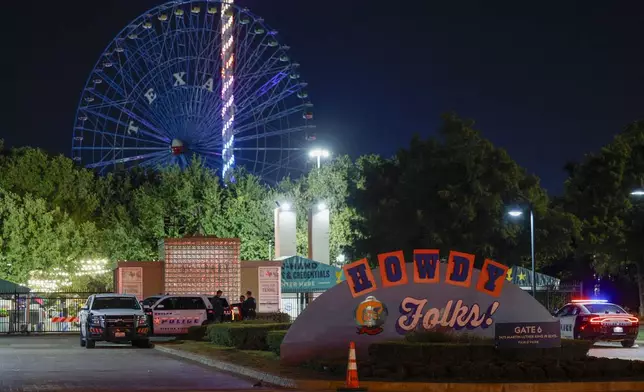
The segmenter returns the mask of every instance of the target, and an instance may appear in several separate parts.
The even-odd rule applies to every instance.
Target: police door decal
[[[200,326],[207,317],[205,309],[193,309],[192,302],[192,298],[168,298],[159,305],[164,305],[162,309],[154,309],[154,334],[184,334],[188,333],[188,329],[193,326]]]

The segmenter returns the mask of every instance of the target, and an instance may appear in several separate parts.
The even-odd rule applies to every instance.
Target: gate
[[[35,293],[0,293],[0,334],[60,333],[78,333],[80,329],[78,315],[89,296],[96,293]]]
[[[310,292],[286,293],[282,294],[280,309],[281,312],[286,313],[290,316],[292,321],[294,321],[308,305],[320,295],[324,292],[322,291],[312,291]]]
[[[583,297],[583,282],[570,282],[568,283],[562,283],[555,286],[551,285],[544,287],[542,292],[537,291],[537,298],[549,311],[553,312],[559,309],[574,299],[578,299]]]

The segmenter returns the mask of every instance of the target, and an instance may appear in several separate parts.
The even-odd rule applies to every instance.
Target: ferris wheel
[[[269,181],[277,181],[286,175],[301,172],[306,161],[305,143],[315,138],[311,135],[313,113],[306,89],[307,85],[300,77],[299,64],[291,60],[288,47],[279,42],[276,31],[269,28],[263,19],[227,0],[184,0],[169,2],[148,11],[126,26],[105,49],[88,78],[80,99],[73,132],[72,157],[82,165],[102,173],[108,170],[127,169],[135,166],[152,167],[174,164],[186,167],[196,156],[226,180],[233,180],[231,168],[241,166]]]

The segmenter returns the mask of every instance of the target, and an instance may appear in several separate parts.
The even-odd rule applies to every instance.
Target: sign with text
[[[258,267],[258,274],[259,291],[258,296],[258,307],[257,311],[263,313],[274,313],[279,312],[281,292],[281,284],[280,280],[281,272],[281,267]]]
[[[495,326],[495,340],[498,348],[552,348],[561,346],[560,322],[555,322],[523,323],[497,323]]]
[[[451,250],[442,255],[438,249],[415,249],[405,254],[402,250],[379,254],[372,260],[359,260],[343,266],[344,278],[340,283],[328,282],[334,285],[307,306],[306,310],[299,315],[289,330],[281,346],[280,354],[285,363],[298,363],[315,359],[344,357],[346,353],[346,341],[355,341],[357,356],[368,355],[368,346],[375,342],[405,339],[406,334],[425,331],[444,333],[468,333],[492,340],[495,336],[495,325],[506,323],[525,323],[536,326],[535,332],[511,329],[512,334],[531,335],[522,339],[528,342],[538,340],[540,345],[548,339],[553,344],[550,326],[545,325],[555,320],[548,310],[528,293],[508,280],[508,267],[492,259],[482,259],[477,263],[481,268],[475,268],[475,255]],[[285,293],[285,281],[298,279],[331,279],[320,266],[294,260],[283,264],[282,288]]]
[[[143,299],[143,267],[123,267],[119,269],[120,278],[119,276],[119,285],[118,292],[121,294],[132,294],[136,296],[139,300]]]
[[[282,287],[282,292],[286,293],[319,292],[327,290],[335,286],[344,280],[343,272],[340,268],[318,262],[298,256],[294,256],[282,260],[282,277],[281,281]]]

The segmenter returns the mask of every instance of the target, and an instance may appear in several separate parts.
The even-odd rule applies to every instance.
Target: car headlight
[[[100,325],[102,320],[102,317],[100,316],[92,316],[91,319],[91,323],[95,325]]]
[[[147,324],[147,316],[145,315],[141,315],[143,316],[138,316],[137,323],[137,325],[142,326]]]

